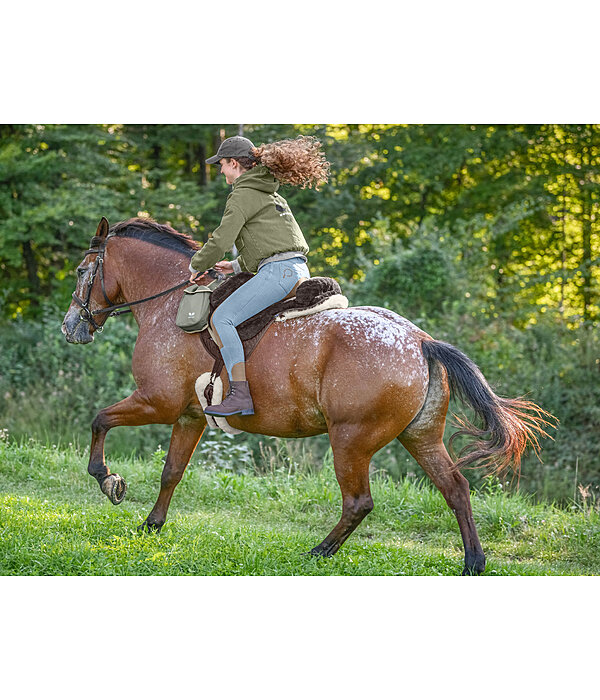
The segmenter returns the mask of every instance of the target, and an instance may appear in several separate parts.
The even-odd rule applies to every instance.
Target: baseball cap
[[[234,136],[224,140],[220,145],[216,155],[212,156],[204,161],[208,164],[215,164],[222,158],[228,158],[249,157],[254,158],[250,150],[254,148],[254,144],[247,138],[240,136]]]

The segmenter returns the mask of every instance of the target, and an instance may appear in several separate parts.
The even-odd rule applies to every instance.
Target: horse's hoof
[[[483,574],[485,570],[486,560],[485,556],[482,554],[476,554],[471,556],[467,555],[465,559],[465,566],[462,573],[462,576],[470,576]]]
[[[332,556],[334,552],[329,551],[329,549],[325,549],[319,545],[312,549],[308,552],[303,553],[303,555],[312,556],[322,558],[328,558]]]
[[[137,528],[138,533],[145,533],[143,534],[154,532],[158,534],[163,526],[156,523],[149,523],[147,519]]]
[[[109,499],[114,505],[119,505],[124,500],[127,488],[125,480],[117,474],[111,474],[102,481],[101,490]]]
[[[483,574],[485,569],[485,565],[481,566],[479,564],[474,566],[465,566],[462,572],[461,576],[477,576]]]

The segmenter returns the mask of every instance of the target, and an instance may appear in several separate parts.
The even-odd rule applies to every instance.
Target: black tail
[[[477,466],[491,468],[497,473],[502,473],[510,464],[519,475],[521,458],[529,443],[538,455],[539,449],[538,436],[549,437],[544,428],[548,426],[555,426],[556,418],[535,404],[522,398],[512,399],[498,397],[493,391],[477,365],[458,349],[447,343],[433,340],[422,342],[422,351],[430,366],[437,361],[446,369],[451,395],[472,407],[483,423],[483,428],[479,428],[465,419],[455,417],[461,429],[451,436],[450,447],[459,434],[476,438],[475,442],[464,447],[460,452],[455,466],[460,469],[478,462]]]

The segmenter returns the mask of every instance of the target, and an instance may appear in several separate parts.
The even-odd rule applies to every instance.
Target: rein
[[[159,298],[184,287],[189,284],[189,279],[175,286],[151,296],[138,300],[114,305],[106,293],[103,266],[107,238],[103,246],[96,248],[91,248],[86,251],[84,258],[91,254],[97,254],[84,301],[73,291],[72,298],[80,308],[80,318],[92,325],[95,331],[102,332],[104,323],[110,317],[132,312],[129,307]],[[92,311],[89,306],[93,286],[97,274],[100,279],[101,289],[108,306]],[[96,323],[94,316],[108,314],[104,322],[100,324]],[[214,279],[220,275],[215,271],[211,269],[206,272]]]

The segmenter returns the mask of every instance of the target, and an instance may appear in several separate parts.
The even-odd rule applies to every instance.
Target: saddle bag
[[[175,322],[177,326],[186,332],[191,333],[199,332],[207,328],[210,311],[210,295],[214,287],[193,284],[189,287],[185,288],[183,296],[180,303]]]

